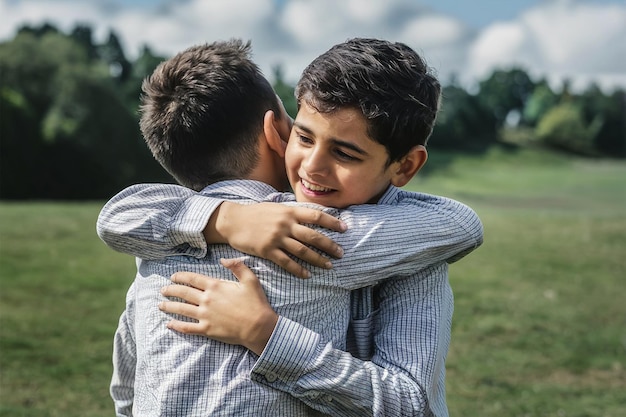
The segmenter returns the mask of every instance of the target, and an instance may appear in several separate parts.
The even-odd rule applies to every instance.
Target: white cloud
[[[617,5],[603,6],[588,4],[579,4],[567,2],[559,2],[544,7],[531,10],[522,16],[522,22],[528,29],[529,33],[537,38],[546,58],[551,65],[565,69],[570,61],[605,45],[612,37],[626,34],[626,9]]]
[[[334,44],[356,36],[378,37],[407,43],[425,56],[429,63],[436,68],[444,81],[454,72],[466,85],[489,74],[494,68],[521,65],[534,75],[544,75],[552,79],[566,77],[577,80],[595,79],[607,86],[626,84],[626,3],[594,3],[590,1],[547,0],[517,16],[514,20],[492,24],[476,32],[457,19],[433,12],[414,0],[315,0],[287,0],[281,8],[275,0],[207,0],[168,1],[157,7],[128,6],[126,2],[97,1],[61,0],[0,0],[0,39],[12,39],[17,28],[24,24],[38,25],[48,20],[63,30],[70,30],[78,23],[88,23],[93,27],[97,40],[101,41],[111,27],[116,31],[132,59],[144,43],[160,54],[171,55],[194,44],[232,37],[251,38],[256,60],[268,75],[275,64],[281,63],[289,81],[295,81],[304,67],[314,58]]]
[[[169,7],[153,11],[148,11],[136,9],[119,13],[110,23],[125,40],[130,53],[137,53],[141,44],[149,44],[152,49],[166,55],[171,55],[195,44],[234,37],[249,39],[254,38],[258,23],[271,14],[272,0],[232,0],[228,1],[193,1],[181,3],[170,3]]]
[[[463,59],[464,54],[458,46],[466,43],[467,30],[461,22],[446,16],[434,14],[412,0],[391,0],[384,2],[377,0],[350,0],[339,2],[332,0],[318,0],[314,2],[303,0],[293,0],[287,3],[280,17],[280,25],[285,35],[295,43],[284,63],[288,74],[295,79],[307,63],[334,44],[353,37],[377,37],[406,43],[425,55],[431,64],[450,63]],[[462,66],[455,64],[452,68],[456,69]],[[439,71],[446,74],[450,71]]]
[[[495,67],[507,66],[518,63],[522,63],[526,61],[523,56],[527,50],[533,49],[529,47],[529,39],[526,32],[522,26],[516,23],[498,23],[489,27],[480,34],[471,46],[469,50],[469,62],[470,72],[478,75],[482,77],[486,75]]]
[[[16,29],[24,24],[29,24],[36,25],[45,22],[53,23],[63,30],[67,30],[73,27],[76,22],[95,22],[101,19],[99,15],[99,11],[93,7],[93,4],[87,3],[81,3],[74,1],[57,1],[52,3],[41,0],[34,0],[26,2],[19,2],[7,0],[0,0],[0,39],[8,39],[14,36]]]
[[[626,5],[584,3],[569,1],[555,1],[544,3],[527,11],[514,21],[493,25],[484,29],[470,49],[469,66],[470,72],[480,77],[489,73],[493,68],[520,65],[536,76],[545,76],[556,84],[560,84],[563,79],[571,80],[575,87],[583,87],[592,79],[609,89],[619,85],[626,87]]]
[[[426,17],[418,16],[407,24],[402,31],[402,38],[409,39],[425,48],[434,48],[448,45],[456,43],[466,35],[466,31],[463,25],[457,20],[440,15],[427,15]]]
[[[320,42],[341,32],[343,27],[349,26],[349,22],[345,22],[345,16],[340,12],[341,7],[337,7],[337,11],[332,8],[333,0],[322,0],[316,3],[297,0],[287,3],[280,18],[280,26],[290,38],[301,46],[306,47]],[[328,10],[334,11],[328,14]]]

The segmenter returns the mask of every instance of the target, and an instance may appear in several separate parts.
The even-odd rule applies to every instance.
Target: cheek
[[[365,202],[380,193],[381,189],[387,188],[388,181],[383,174],[373,169],[368,169],[355,172],[353,172],[344,178],[343,184],[352,194],[357,195]]]
[[[287,141],[287,143],[285,151],[285,158],[287,161],[287,163],[290,158],[291,160],[294,153],[294,149],[293,143],[291,137],[288,143]]]
[[[372,179],[370,173],[363,171],[358,170],[356,171],[345,170],[338,174],[339,180],[341,183],[344,190],[350,190],[351,193],[356,194],[360,194],[365,192],[366,188],[365,186],[370,187]]]
[[[299,163],[299,158],[297,152],[294,151],[293,146],[288,145],[286,150],[285,157],[285,161],[286,167],[288,172],[295,169],[297,171]]]

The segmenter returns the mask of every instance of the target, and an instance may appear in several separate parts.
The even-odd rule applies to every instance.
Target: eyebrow
[[[335,144],[344,147],[348,148],[361,155],[365,156],[370,155],[366,151],[350,142],[336,138],[332,137],[329,139]],[[309,128],[305,126],[298,122],[294,122],[293,126],[298,128],[310,135],[313,136],[315,135],[313,131]]]

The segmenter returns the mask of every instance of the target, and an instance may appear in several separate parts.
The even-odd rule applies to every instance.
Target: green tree
[[[559,103],[560,98],[550,87],[545,80],[537,84],[524,106],[522,114],[522,120],[525,125],[533,127],[536,126],[539,121],[546,112]]]
[[[12,42],[0,44],[0,70],[3,76],[0,80],[3,86],[9,86],[22,95],[34,114],[35,119],[40,120],[50,105],[53,87],[52,80],[58,66],[58,60],[54,50],[42,48],[42,38],[51,38],[46,44],[51,45],[62,36],[55,33],[50,33],[38,38],[32,31],[21,30]]]
[[[19,28],[17,32],[18,35],[26,33],[30,34],[37,38],[39,38],[47,34],[53,33],[57,34],[61,33],[60,32],[57,27],[56,27],[50,23],[46,22],[41,25],[42,26],[37,27],[29,26],[30,25],[25,25]]]
[[[112,77],[118,81],[123,82],[127,80],[130,75],[132,67],[131,63],[127,59],[118,37],[115,32],[111,30],[108,38],[106,42],[98,47],[98,53],[101,59],[107,63]]]
[[[596,135],[593,140],[594,146],[598,151],[609,156],[620,157],[626,156],[626,92],[623,90],[617,90],[609,95],[604,94],[600,88],[596,85],[591,85],[579,98],[582,113],[585,123],[592,125],[599,125]]]
[[[461,150],[480,150],[484,149],[496,141],[497,137],[495,115],[475,96],[470,94],[465,90],[457,86],[448,86],[443,88],[441,109],[432,136],[429,140],[429,146],[436,148],[443,148]]]
[[[284,80],[284,75],[282,67],[278,65],[273,68],[273,74],[274,80],[273,87],[275,91],[282,101],[288,114],[293,118],[295,118],[297,111],[297,104],[294,93],[294,86],[287,84]]]
[[[595,154],[593,142],[599,127],[597,123],[587,125],[584,120],[583,114],[580,105],[570,101],[565,101],[549,110],[539,122],[536,129],[536,137],[538,141],[550,147],[580,154],[591,155]]]
[[[130,75],[121,88],[124,95],[124,101],[129,111],[136,113],[140,102],[141,92],[141,86],[144,79],[149,76],[160,63],[166,59],[165,57],[155,55],[147,45],[144,45],[138,58],[132,63],[132,67]]]
[[[0,44],[0,110],[0,150],[0,198],[105,198],[131,183],[145,181],[167,181],[171,180],[153,159],[139,134],[136,107],[130,109],[118,79],[112,77],[109,68],[110,62],[92,58],[86,45],[88,29],[82,30],[81,41],[47,27],[46,30],[21,30],[12,41]]]
[[[83,48],[86,52],[89,60],[94,60],[98,58],[98,53],[96,45],[93,42],[92,30],[91,27],[84,25],[78,25],[71,31],[70,37]]]
[[[517,68],[509,70],[496,70],[487,79],[480,82],[479,87],[478,99],[486,108],[490,109],[494,116],[496,124],[496,129],[502,128],[510,113],[515,112],[521,115],[527,99],[535,88],[535,84],[524,70]]]
[[[13,41],[0,44],[0,64],[2,104],[2,118],[0,163],[1,173],[0,195],[4,198],[25,198],[39,195],[48,196],[41,179],[49,178],[50,157],[53,152],[53,145],[45,141],[42,132],[43,121],[54,102],[57,74],[62,62],[75,63],[86,59],[84,54],[74,46],[67,46],[68,40],[57,31],[45,25],[45,30],[30,30],[26,28],[20,30]]]
[[[45,145],[39,140],[38,120],[32,106],[30,106],[23,94],[3,84],[0,90],[0,197],[7,197],[24,199],[29,197],[34,193],[42,192],[39,180],[40,173],[38,167],[42,166],[46,153]]]

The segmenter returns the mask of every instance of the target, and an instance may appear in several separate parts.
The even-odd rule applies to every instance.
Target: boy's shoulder
[[[391,185],[384,194],[378,201],[378,205],[391,205],[414,204],[417,202],[421,202],[436,205],[458,205],[465,206],[463,203],[447,197],[421,192],[405,190]]]
[[[470,234],[474,236],[479,246],[482,242],[483,228],[482,223],[477,213],[469,206],[461,202],[448,197],[418,192],[408,191],[394,187],[390,187],[380,200],[378,205],[413,206],[420,206],[423,210],[440,213],[452,219],[466,230]]]

